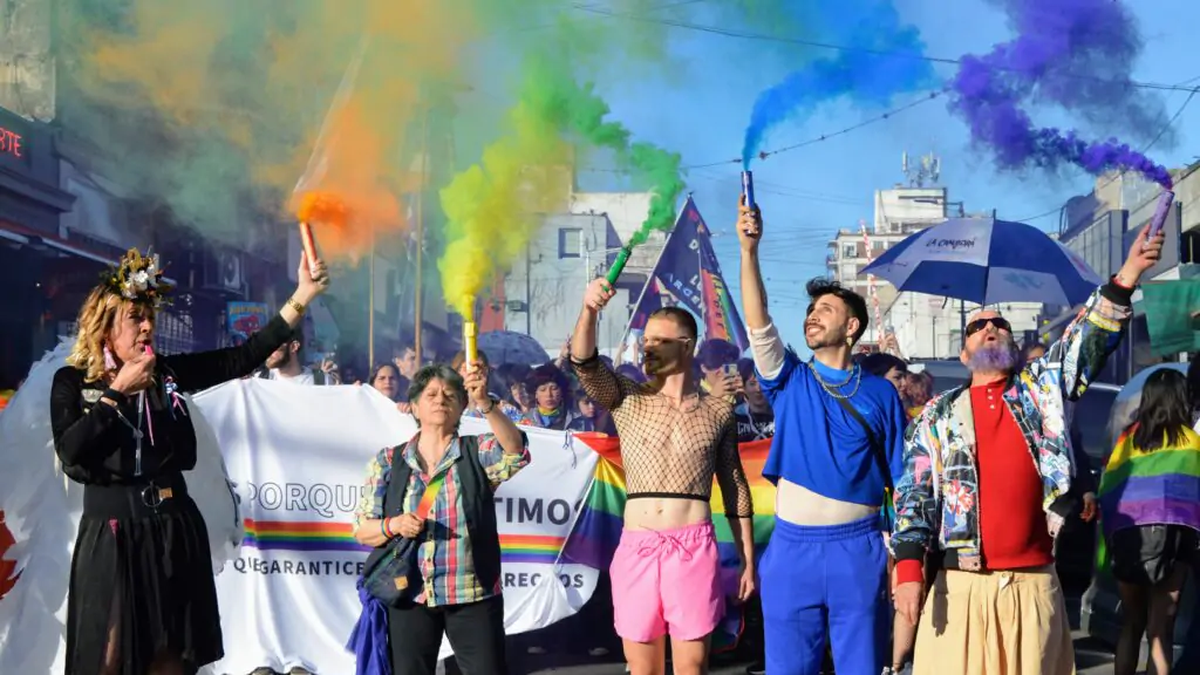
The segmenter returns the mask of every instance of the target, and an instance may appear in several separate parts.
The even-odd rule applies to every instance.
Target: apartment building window
[[[844,244],[842,253],[844,258],[853,258],[857,257],[857,248],[855,244]]]
[[[558,232],[559,236],[558,246],[560,259],[573,258],[578,258],[582,257],[582,229],[576,228],[560,228]]]

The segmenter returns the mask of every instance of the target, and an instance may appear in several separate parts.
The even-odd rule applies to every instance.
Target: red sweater
[[[976,452],[978,471],[978,508],[983,559],[987,570],[1015,569],[1047,565],[1053,562],[1053,541],[1049,534],[1043,506],[1043,486],[1028,445],[1016,421],[1002,399],[1005,381],[970,387],[970,392],[976,439]],[[897,583],[922,580],[921,560],[906,560],[897,565]]]

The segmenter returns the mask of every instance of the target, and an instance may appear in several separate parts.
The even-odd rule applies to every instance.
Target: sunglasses
[[[997,330],[1011,332],[1011,325],[1006,319],[999,317],[987,318],[978,319],[967,324],[965,336],[969,337],[984,329],[989,324],[993,325]]]

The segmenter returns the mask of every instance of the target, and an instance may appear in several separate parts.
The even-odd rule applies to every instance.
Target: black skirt
[[[1171,577],[1177,564],[1200,564],[1200,536],[1195,529],[1180,525],[1149,525],[1123,528],[1112,534],[1109,542],[1112,574],[1119,581],[1142,586],[1151,587],[1163,582]]]
[[[155,659],[165,654],[182,660],[187,673],[223,657],[223,646],[210,549],[204,519],[188,494],[182,475],[147,486],[85,486],[83,514],[73,555],[68,603],[66,675],[98,675],[114,654],[119,675],[144,675]],[[164,499],[161,490],[170,488],[171,495]]]

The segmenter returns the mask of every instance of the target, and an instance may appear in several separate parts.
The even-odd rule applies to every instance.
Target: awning
[[[53,249],[59,252],[77,256],[103,264],[113,266],[117,265],[120,260],[109,254],[98,252],[87,247],[48,233],[39,231],[5,220],[0,219],[0,238],[36,248],[44,248]],[[164,280],[173,286],[179,285],[174,279],[164,276]]]

